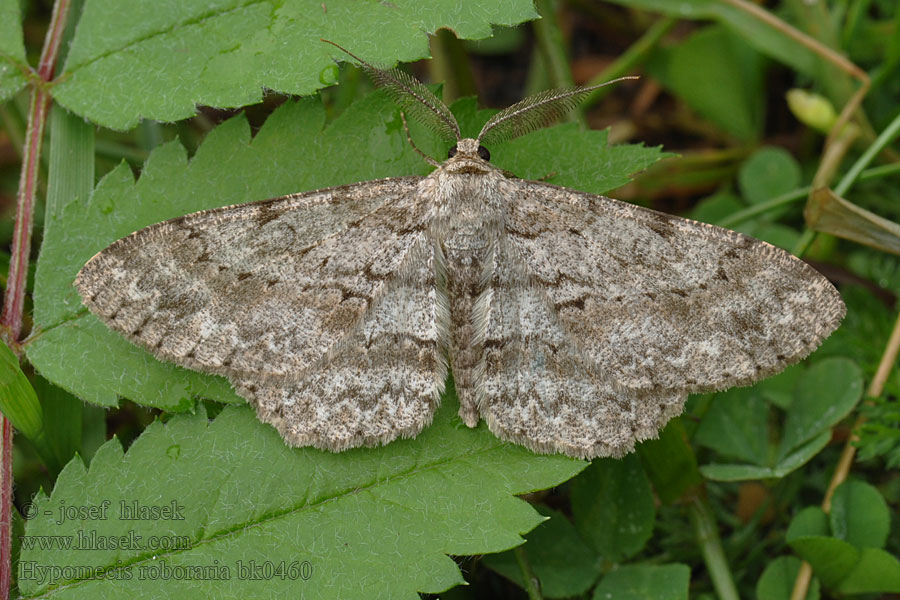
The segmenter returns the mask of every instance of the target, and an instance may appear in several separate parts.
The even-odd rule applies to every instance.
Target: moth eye
[[[486,161],[490,162],[490,153],[487,148],[484,147],[479,145],[477,152],[479,157]]]
[[[450,158],[454,157],[457,153],[457,145],[452,146],[448,151],[448,158]]]

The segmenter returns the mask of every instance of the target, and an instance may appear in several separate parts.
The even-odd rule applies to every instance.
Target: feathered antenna
[[[601,87],[629,79],[639,79],[635,76],[626,76],[593,86],[547,90],[528,97],[494,115],[483,127],[477,139],[479,144],[483,143],[489,145],[515,138],[540,128],[546,125],[567,113],[578,104],[591,92]]]
[[[433,131],[446,141],[455,143],[461,139],[461,134],[457,121],[449,109],[423,84],[410,75],[396,68],[385,70],[375,67],[334,42],[321,38],[323,42],[333,45],[358,62],[372,79],[376,86],[384,88],[396,104],[406,113]]]

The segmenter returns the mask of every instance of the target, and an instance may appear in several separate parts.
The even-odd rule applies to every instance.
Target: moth
[[[455,145],[430,175],[368,181],[199,212],[143,228],[103,249],[83,267],[74,281],[85,305],[107,325],[161,360],[224,377],[289,444],[338,451],[414,436],[430,423],[452,369],[463,423],[474,428],[482,418],[495,435],[542,453],[562,453],[575,457],[622,456],[681,412],[687,395],[753,383],[805,357],[838,326],[846,310],[837,290],[813,268],[784,251],[740,233],[542,182],[514,178],[491,164],[487,146],[527,133],[552,121],[595,88],[548,91],[524,100],[490,118],[476,139],[463,138],[452,112],[425,86],[400,70],[379,70],[356,58],[403,109]]]

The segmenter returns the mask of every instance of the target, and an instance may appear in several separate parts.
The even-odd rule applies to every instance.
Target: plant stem
[[[754,217],[779,207],[791,204],[808,196],[811,191],[811,187],[807,186],[787,192],[769,200],[748,207],[738,211],[719,221],[715,224],[727,228],[733,228],[741,223]],[[900,164],[889,164],[865,170],[853,177],[860,181],[879,178],[900,173]],[[850,176],[849,172],[843,178],[841,183]],[[837,187],[841,187],[840,183]]]
[[[564,39],[557,17],[553,0],[535,0],[535,6],[542,19],[532,22],[539,49],[553,88],[566,88],[574,85]],[[578,110],[570,111],[567,115],[567,119],[586,125],[580,106]]]
[[[448,106],[457,99],[464,96],[476,95],[477,91],[468,56],[462,43],[449,29],[439,29],[431,38],[431,46],[432,60],[428,62],[432,80],[436,82],[443,82],[443,100]]]
[[[19,349],[18,340],[21,333],[33,220],[35,193],[37,186],[44,127],[50,103],[50,98],[47,84],[53,77],[69,9],[69,0],[57,0],[54,6],[49,27],[44,42],[36,79],[32,78],[32,95],[27,124],[19,189],[17,195],[17,210],[13,236],[12,253],[3,309],[0,315],[0,334],[14,351]],[[0,577],[0,599],[8,600],[11,576],[12,452],[12,424],[4,417],[0,417],[0,428],[2,432],[2,446],[0,472]]]
[[[803,232],[800,238],[796,243],[792,250],[792,254],[800,258],[808,251],[817,236],[816,232],[807,228]]]
[[[539,588],[539,581],[533,572],[524,550],[524,544],[514,547],[513,552],[522,575],[525,587],[529,600],[543,600]]]
[[[44,126],[49,105],[49,96],[45,89],[37,86],[32,92],[17,199],[17,211],[13,235],[12,252],[2,314],[0,314],[0,329],[7,344],[15,351],[21,331],[32,228],[33,207],[38,180],[40,157]]]
[[[771,199],[738,211],[717,222],[719,226],[727,228],[732,228],[744,221],[784,205],[790,204],[807,197],[810,192],[810,187],[803,187],[791,191]]]
[[[566,51],[565,42],[558,21],[555,10],[555,3],[551,0],[536,0],[535,6],[542,18],[533,22],[536,38],[544,59],[547,70],[554,88],[568,87],[573,85],[573,80]]]
[[[844,196],[849,189],[856,180],[861,177],[863,170],[872,160],[900,134],[900,113],[898,113],[888,126],[879,134],[874,143],[870,145],[860,157],[851,167],[834,188],[835,195]]]
[[[688,504],[688,509],[698,542],[719,600],[740,600],[721,542],[713,515],[706,501],[696,494]]]

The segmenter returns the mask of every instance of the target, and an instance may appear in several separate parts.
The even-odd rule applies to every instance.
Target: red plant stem
[[[21,333],[33,220],[34,202],[38,179],[43,132],[50,103],[50,96],[47,84],[53,78],[70,4],[69,0],[57,0],[54,6],[48,31],[46,35],[37,73],[37,80],[32,80],[32,96],[28,119],[19,188],[17,195],[17,211],[13,234],[12,253],[2,313],[0,313],[0,331],[11,348],[18,350],[18,340]],[[8,600],[11,576],[12,455],[13,432],[10,422],[0,415],[2,427],[2,446],[0,470],[0,575],[0,600]]]
[[[21,332],[33,220],[33,209],[38,178],[44,127],[50,103],[50,97],[46,85],[53,77],[69,5],[69,0],[57,0],[53,10],[50,26],[47,32],[38,70],[38,81],[34,83],[23,154],[23,161],[17,197],[17,212],[13,235],[12,254],[2,313],[0,313],[0,324],[7,342],[12,346],[16,345]]]
[[[46,91],[38,87],[33,90],[29,114],[17,200],[17,212],[13,235],[12,254],[3,309],[0,319],[8,345],[15,346],[21,332],[33,219],[33,209],[38,179],[43,132],[49,105],[49,96]]]

